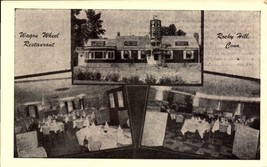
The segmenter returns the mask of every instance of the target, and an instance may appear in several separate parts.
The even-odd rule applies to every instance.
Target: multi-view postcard
[[[88,9],[15,9],[14,114],[13,122],[14,142],[14,157],[19,158],[75,158],[96,158],[203,159],[239,159],[261,160],[261,147],[260,139],[262,128],[261,124],[260,67],[260,11],[217,11],[183,10],[144,10],[92,9]]]
[[[100,10],[88,9],[86,10],[72,10],[72,28],[72,44],[73,50],[72,54],[73,76],[73,84],[139,84],[162,85],[202,85],[202,58],[203,60],[201,41],[201,12],[199,11],[136,10]]]

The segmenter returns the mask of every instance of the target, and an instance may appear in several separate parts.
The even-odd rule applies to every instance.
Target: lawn
[[[167,66],[149,65],[145,63],[127,64],[129,63],[89,63],[85,66],[80,66],[74,67],[73,71],[74,75],[74,84],[86,83],[91,84],[121,84],[125,83],[136,84],[161,84],[166,85],[175,84],[179,85],[184,84],[201,84],[202,71],[201,70],[201,63],[168,63]]]

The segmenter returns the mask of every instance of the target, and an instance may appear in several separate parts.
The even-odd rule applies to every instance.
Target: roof
[[[146,49],[150,42],[149,36],[148,35],[146,36],[118,36],[117,35],[115,39],[89,39],[85,45],[84,48],[76,48],[77,53],[78,52],[84,49],[99,48],[103,47],[107,48],[112,47],[111,49],[113,49],[117,46],[117,50],[135,50]],[[184,36],[162,36],[162,44],[165,45],[171,45],[167,48],[179,49],[178,48],[186,49],[199,48],[199,46],[195,38],[194,37]],[[179,46],[179,44],[177,45],[176,43],[181,42]]]
[[[105,46],[116,46],[116,39],[90,39],[84,44],[85,48],[87,46],[92,46],[92,42],[96,41],[101,42],[105,42]]]
[[[145,49],[148,44],[150,43],[149,36],[116,36],[117,48],[119,50],[123,50],[127,49],[131,50],[136,49]],[[130,42],[132,41],[136,41],[137,42],[133,44],[135,45],[131,45]],[[126,43],[129,42],[129,46],[125,46],[125,42]]]
[[[162,36],[161,43],[164,44],[169,44],[172,46],[170,47],[168,48],[199,48],[199,46],[195,38],[194,37],[184,36]],[[177,42],[179,41],[183,42],[184,41],[188,41],[188,46],[176,46],[175,43]]]

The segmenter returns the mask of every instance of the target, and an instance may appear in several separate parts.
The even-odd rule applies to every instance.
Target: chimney
[[[117,32],[117,36],[120,36],[120,32]]]

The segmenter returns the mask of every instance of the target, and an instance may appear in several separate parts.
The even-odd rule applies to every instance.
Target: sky
[[[102,35],[102,37],[110,38],[111,39],[116,37],[118,31],[122,35],[120,36],[134,35],[138,36],[142,36],[149,35],[149,24],[154,15],[157,15],[158,19],[160,19],[162,23],[162,26],[168,26],[171,24],[175,24],[177,29],[181,29],[187,33],[187,36],[193,36],[194,32],[202,33],[200,28],[201,24],[201,11],[185,11],[163,10],[94,10],[102,13],[101,18],[103,21],[103,27],[106,31],[105,35]],[[78,17],[81,18],[85,18],[85,13],[83,10]]]

